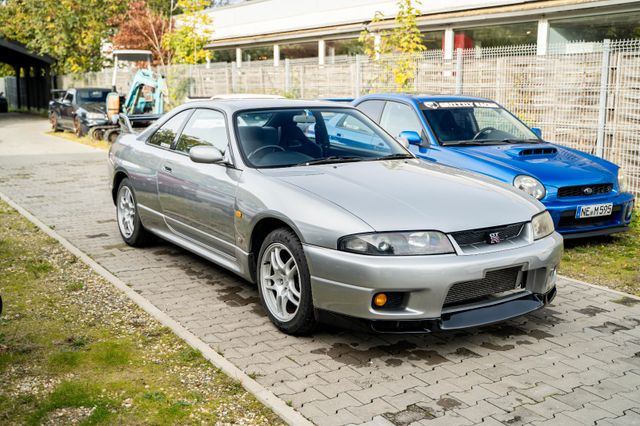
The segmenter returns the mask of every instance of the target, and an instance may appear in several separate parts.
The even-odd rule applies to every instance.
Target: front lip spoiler
[[[621,226],[605,228],[591,231],[581,232],[581,231],[566,233],[559,231],[565,240],[577,239],[608,235],[610,234],[617,233],[625,232],[629,231],[629,226]]]
[[[319,321],[340,327],[358,331],[395,334],[402,333],[426,333],[464,329],[489,325],[522,316],[542,308],[553,300],[557,293],[556,286],[546,294],[532,294],[519,298],[488,306],[483,306],[471,309],[445,314],[440,318],[413,320],[370,320],[355,318],[324,310],[316,310],[316,316]]]

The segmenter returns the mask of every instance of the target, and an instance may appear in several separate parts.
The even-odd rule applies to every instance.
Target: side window
[[[169,149],[182,125],[191,110],[185,110],[175,115],[166,122],[153,134],[149,140],[149,144]]]
[[[380,118],[384,107],[385,101],[379,100],[372,100],[368,101],[365,101],[359,104],[357,108],[366,115],[373,120],[378,123],[380,122]]]
[[[205,109],[197,109],[189,120],[178,140],[175,150],[181,152],[188,153],[192,147],[200,145],[210,145],[215,147],[223,153],[227,150],[228,140],[225,122],[223,114],[217,111]]]
[[[363,123],[355,117],[350,115],[346,115],[345,118],[338,123],[337,127],[340,128],[365,134],[372,135],[373,133],[370,128]]]
[[[414,131],[422,135],[422,126],[414,109],[407,105],[391,101],[387,103],[381,118],[380,124],[386,131],[394,137],[398,137],[402,131]]]
[[[65,101],[70,101],[68,102],[73,103],[73,101],[74,97],[73,92],[67,92],[67,93],[64,98]]]

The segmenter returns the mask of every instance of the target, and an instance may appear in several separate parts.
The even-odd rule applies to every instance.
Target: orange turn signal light
[[[379,307],[383,307],[387,302],[387,295],[383,293],[379,293],[375,295],[373,301],[375,306]]]

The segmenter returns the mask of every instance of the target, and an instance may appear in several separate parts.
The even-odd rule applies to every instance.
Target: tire
[[[54,113],[56,112],[51,112],[49,116],[49,120],[51,124],[52,131],[57,132],[63,131],[62,130],[59,125],[57,115]]]
[[[125,243],[134,247],[143,247],[149,245],[154,239],[153,235],[148,231],[143,226],[138,213],[137,203],[134,190],[128,178],[124,178],[121,182],[118,188],[116,200],[116,219],[121,236]]]
[[[85,136],[87,132],[87,130],[78,117],[76,116],[73,121],[74,125],[73,130],[75,135],[79,138]]]
[[[312,299],[309,270],[302,246],[297,236],[290,229],[281,228],[271,232],[264,241],[259,252],[257,267],[257,281],[261,302],[270,319],[279,330],[291,335],[305,335],[310,333],[317,327]],[[278,266],[273,266],[274,259]],[[294,305],[297,298],[298,306]]]

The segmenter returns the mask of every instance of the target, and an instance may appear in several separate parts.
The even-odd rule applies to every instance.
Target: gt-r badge
[[[495,232],[493,233],[489,233],[488,236],[488,241],[486,241],[490,244],[497,244],[501,242],[503,240],[502,239],[499,232]]]

